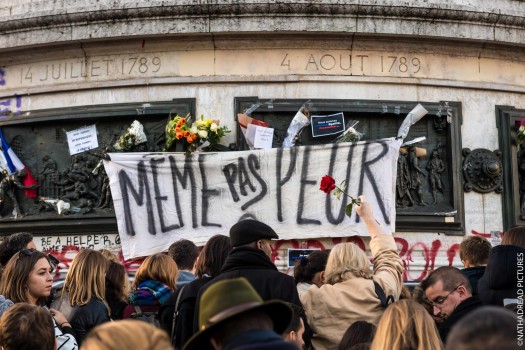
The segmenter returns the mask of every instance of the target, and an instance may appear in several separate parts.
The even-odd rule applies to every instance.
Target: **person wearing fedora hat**
[[[222,266],[221,273],[199,289],[196,306],[196,316],[200,309],[202,295],[209,288],[220,281],[228,279],[241,277],[245,277],[264,301],[276,299],[297,305],[302,311],[302,306],[293,277],[279,271],[271,259],[271,239],[279,239],[277,233],[268,225],[256,220],[249,219],[240,221],[232,226],[230,230],[230,240],[233,248]],[[305,343],[309,345],[308,332],[305,338]],[[194,332],[198,331],[196,322],[194,324]],[[304,326],[309,329],[306,321]]]
[[[276,300],[264,301],[246,278],[242,278],[226,279],[218,282],[209,287],[202,295],[202,307],[199,311],[199,330],[184,346],[184,350],[228,349],[249,348],[253,350],[261,349],[298,350],[297,345],[284,341],[280,336],[287,328],[292,319],[292,310],[284,301]]]

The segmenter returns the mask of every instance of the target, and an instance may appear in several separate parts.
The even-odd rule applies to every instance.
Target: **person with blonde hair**
[[[98,326],[89,333],[81,347],[81,350],[119,350],[123,349],[146,350],[173,350],[167,334],[163,331],[150,324],[134,320],[120,320]]]
[[[66,276],[64,283],[64,290],[68,293],[69,303],[72,308],[70,319],[71,324],[77,335],[77,340],[80,345],[89,331],[96,326],[110,320],[110,310],[105,298],[105,288],[106,290],[105,276],[109,262],[100,252],[90,249],[86,249],[79,252],[75,257]]]
[[[3,314],[0,323],[0,345],[3,350],[57,350],[57,345],[54,330],[54,324],[51,316],[49,312],[43,308],[27,303],[17,303]]]
[[[121,264],[121,263],[117,255],[109,250],[104,248],[98,250],[105,258],[111,262],[113,262]]]
[[[408,299],[404,299],[390,305],[387,307],[378,324],[370,350],[381,350],[385,349],[394,350],[443,350],[443,343],[442,343],[434,321],[422,305],[413,300]]]
[[[157,313],[164,302],[174,293],[179,272],[178,268],[174,260],[170,257],[161,253],[157,253],[145,259],[136,272],[132,288],[134,293],[130,296],[130,302],[123,311],[123,319],[132,318],[134,314],[149,313]]]
[[[334,246],[329,255],[324,276],[325,284],[320,287],[312,285],[301,297],[308,322],[313,332],[312,344],[315,349],[336,349],[348,327],[356,321],[361,320],[376,324],[384,310],[383,301],[379,299],[376,289],[380,287],[386,296],[391,296],[398,301],[401,292],[402,284],[403,263],[398,253],[396,244],[392,235],[383,233],[381,226],[374,218],[372,206],[365,200],[364,196],[360,196],[361,205],[356,206],[356,212],[363,220],[371,237],[370,246],[374,263],[374,268],[372,272],[366,254],[357,246],[351,243],[341,243]]]
[[[13,255],[6,265],[0,280],[0,294],[14,303],[28,303],[32,305],[45,307],[45,303],[51,292],[53,280],[53,269],[49,255],[34,249],[24,249]],[[62,350],[74,350],[78,349],[74,331],[64,314],[54,309],[46,310],[53,318],[54,331],[58,346]],[[1,309],[5,312],[5,307]]]

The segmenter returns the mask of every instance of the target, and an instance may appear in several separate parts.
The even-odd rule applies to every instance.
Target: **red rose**
[[[336,186],[335,184],[335,180],[331,177],[327,175],[325,176],[323,176],[321,182],[320,186],[320,190],[321,190],[328,194],[333,190],[334,190]]]

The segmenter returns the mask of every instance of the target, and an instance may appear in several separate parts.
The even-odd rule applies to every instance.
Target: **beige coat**
[[[368,279],[355,277],[333,285],[326,284],[319,288],[313,284],[301,297],[308,322],[313,332],[312,344],[316,350],[329,349],[337,349],[342,337],[349,326],[356,321],[363,320],[377,325],[378,321],[384,310],[376,294],[373,281]],[[383,289],[386,295],[392,295],[398,301],[402,285],[403,263],[397,251],[397,245],[391,235],[380,234],[371,239],[370,246],[374,262],[374,273],[373,278]]]

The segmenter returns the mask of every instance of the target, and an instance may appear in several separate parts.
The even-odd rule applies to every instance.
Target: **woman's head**
[[[115,262],[110,262],[105,276],[106,280],[106,287],[119,299],[123,300],[127,298],[129,291],[129,278],[127,273],[123,265],[119,263]]]
[[[68,293],[71,306],[84,305],[88,303],[93,297],[105,302],[105,275],[109,262],[100,252],[90,249],[86,249],[79,252],[75,257],[66,276],[64,284],[64,288]]]
[[[372,272],[369,265],[369,260],[364,252],[356,245],[352,243],[339,243],[334,246],[329,255],[325,271],[325,283],[330,284],[338,283],[349,279],[353,277],[360,277],[370,279],[372,278]]]
[[[51,350],[55,349],[56,341],[53,321],[50,313],[44,308],[26,303],[17,303],[5,312],[0,321],[0,346],[5,350],[22,350],[26,349],[37,350]]]
[[[120,263],[120,261],[117,255],[109,250],[107,249],[99,249],[98,251],[109,261],[111,262]]]
[[[373,338],[374,332],[376,328],[374,324],[364,321],[356,321],[347,329],[339,345],[339,350],[345,350],[350,349],[354,346],[361,343],[371,343]]]
[[[178,268],[174,260],[170,257],[162,253],[158,253],[151,256],[147,257],[138,269],[135,275],[133,286],[136,288],[140,284],[148,280],[153,280],[167,285],[173,292],[176,288],[176,283],[179,273]]]
[[[503,245],[513,245],[525,248],[525,226],[515,226],[507,231],[503,236],[501,243]]]
[[[173,349],[170,343],[167,333],[146,322],[135,320],[120,320],[118,321],[105,323],[96,327],[90,332],[82,343],[81,350],[117,350],[124,349],[147,350],[168,350]]]
[[[294,278],[296,284],[303,282],[311,284],[321,285],[323,280],[319,275],[325,271],[326,266],[330,250],[313,251],[306,257],[299,259],[295,262],[294,269]]]
[[[423,307],[413,300],[407,299],[403,299],[388,306],[379,321],[372,344],[371,350],[385,349],[398,350],[406,349],[419,350],[442,350],[443,346],[434,321]]]
[[[220,272],[226,258],[232,249],[229,237],[222,235],[215,235],[209,239],[199,255],[198,262],[196,270],[196,274],[199,278],[206,274],[213,277],[217,276]]]
[[[0,294],[16,303],[23,302],[34,304],[43,305],[47,297],[50,295],[53,281],[52,268],[47,254],[41,252],[33,249],[22,249],[9,260],[2,274],[0,282]]]

